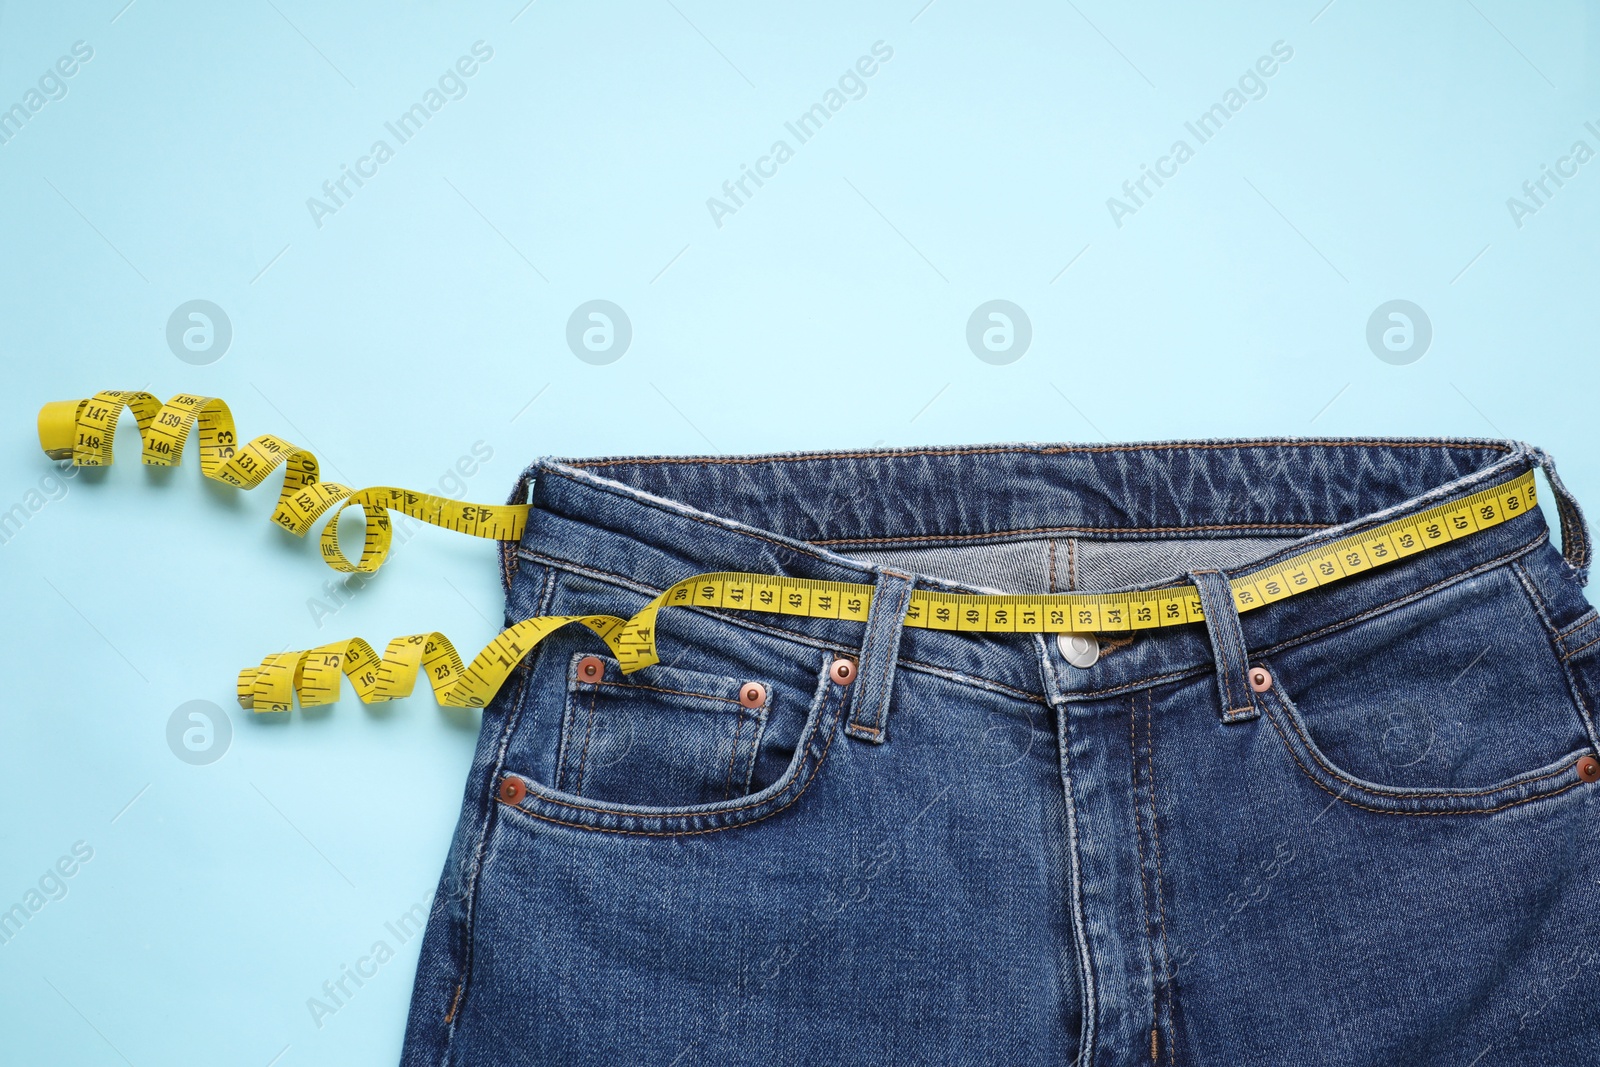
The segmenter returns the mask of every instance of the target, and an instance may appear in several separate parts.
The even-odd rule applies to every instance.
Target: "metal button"
[[[1577,772],[1581,780],[1587,783],[1592,783],[1600,779],[1600,761],[1588,754],[1579,758],[1576,765]]]
[[[1080,669],[1086,669],[1093,666],[1099,658],[1100,648],[1098,640],[1093,636],[1069,633],[1059,633],[1056,640],[1059,651],[1069,664]]]
[[[577,668],[577,677],[579,681],[585,682],[596,683],[602,680],[604,676],[604,663],[598,656],[584,656],[579,662]]]
[[[749,682],[741,687],[739,698],[740,703],[747,708],[759,708],[765,704],[767,697],[766,687],[757,682]]]
[[[842,685],[849,685],[854,679],[857,673],[855,660],[841,657],[835,659],[830,669],[831,678],[836,683]]]
[[[1269,671],[1262,667],[1257,666],[1250,669],[1247,673],[1247,677],[1252,690],[1258,693],[1271,689],[1273,681]]]
[[[526,793],[526,785],[521,779],[513,776],[508,776],[502,782],[499,789],[499,797],[502,802],[513,805],[520,804]]]

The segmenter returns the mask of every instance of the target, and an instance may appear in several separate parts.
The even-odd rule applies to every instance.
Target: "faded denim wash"
[[[730,457],[539,460],[524,473],[512,499],[533,504],[524,539],[503,549],[507,624],[535,615],[601,612],[628,617],[671,583],[705,571],[736,570],[877,584],[869,622],[671,608],[658,619],[662,663],[624,677],[594,635],[574,626],[545,641],[483,713],[480,742],[419,963],[403,1064],[424,1065],[954,1064],[1529,1067],[1595,1062],[1600,1023],[1600,789],[1576,769],[1597,747],[1600,621],[1581,593],[1590,552],[1584,521],[1542,452],[1511,441],[1402,439],[991,446]],[[1010,593],[1148,587],[1195,581],[1208,598],[1206,623],[1100,636],[1093,665],[1071,666],[1052,635],[963,633],[901,628],[909,588]],[[1223,583],[1294,552],[1464,495],[1543,466],[1540,508],[1472,536],[1244,615],[1234,612]],[[606,661],[600,681],[580,681],[575,663],[594,654]],[[759,710],[737,700],[748,681],[767,687]],[[829,674],[840,656],[859,661],[849,685]],[[1242,675],[1261,665],[1272,687],[1256,693]],[[1554,546],[1545,515],[1560,516],[1561,548]]]

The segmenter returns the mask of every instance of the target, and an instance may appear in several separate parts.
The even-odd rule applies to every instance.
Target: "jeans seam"
[[[993,447],[961,447],[871,452],[855,451],[737,457],[715,456],[665,457],[640,457],[570,461],[568,465],[585,470],[611,466],[692,465],[754,465],[777,462],[806,462],[833,459],[916,457],[939,455],[984,455],[1001,454],[1028,455],[1086,454],[1174,451],[1209,451],[1257,448],[1268,446],[1296,448],[1409,448],[1468,447],[1510,454],[1515,450],[1512,442],[1486,439],[1432,438],[1386,439],[1382,438],[1340,439],[1259,438],[1227,441],[1153,442],[1103,446],[1077,445],[1044,446],[1039,448]]]
[[[562,726],[559,737],[555,768],[554,787],[559,790],[563,788],[566,776],[567,755],[569,738],[575,735],[575,727],[574,704],[570,690],[563,704]]]
[[[750,710],[746,717],[752,722],[753,730],[749,743],[749,752],[744,762],[744,772],[741,787],[746,795],[754,791],[754,776],[766,727],[769,723],[773,704],[769,703],[760,708]]]
[[[879,538],[798,540],[782,541],[750,530],[643,499],[609,486],[583,481],[557,467],[548,467],[547,474],[619,496],[673,515],[838,565],[840,558],[807,551],[804,545],[872,544],[918,540],[974,539],[1029,533],[1068,532],[1078,527],[1040,528],[972,534],[920,535]],[[1036,450],[1022,450],[1005,448],[934,450],[883,455],[1049,454],[1179,450],[1206,450],[1260,447],[1264,444],[1285,447],[1387,447],[1436,448],[1445,442],[1431,440],[1393,441],[1374,440],[1316,441],[1266,439],[1259,441],[1154,443],[1131,446],[1066,446]],[[632,466],[670,464],[707,465],[750,464],[861,457],[862,453],[828,453],[803,456],[722,457],[658,457],[568,462],[564,465],[574,470],[587,471],[608,466]],[[1209,531],[1219,530],[1322,529],[1341,524],[1293,523],[1264,523],[1142,528],[1082,528],[1084,532],[1115,533]],[[1516,451],[1508,443],[1478,442],[1474,446],[1509,455]]]
[[[740,706],[732,743],[733,750],[730,754],[729,772],[723,799],[727,801],[751,792],[754,773],[760,745],[771,707],[770,703],[754,709]],[[740,740],[743,734],[743,726],[748,720],[752,725],[752,735],[748,743],[749,749],[748,755],[744,760],[739,759]],[[743,772],[736,784],[735,771],[742,768]],[[735,783],[743,792],[734,794]]]
[[[758,533],[752,530],[738,527],[671,508],[652,500],[642,499],[606,486],[584,481],[555,467],[548,470],[548,476],[557,476],[577,484],[625,498],[634,503],[653,508],[677,518],[683,518],[736,535],[759,541],[796,553],[810,556],[818,560],[837,565],[841,564],[841,558],[807,550],[805,541],[784,541]],[[863,572],[870,574],[870,569],[863,567]]]
[[[532,560],[539,565],[535,568],[537,575],[537,587],[533,598],[537,605],[536,614],[548,614],[548,608],[553,599],[555,581],[552,572],[553,568],[542,561]],[[509,581],[505,590],[505,607],[502,612],[504,624],[508,627],[511,623],[509,612],[511,589]],[[531,672],[531,655],[519,662],[514,670],[519,673],[526,674]],[[514,542],[504,542],[503,544],[510,546],[508,550],[514,555],[517,550]]]
[[[741,714],[736,717],[736,725],[733,735],[724,788],[723,801],[730,799],[732,795],[734,771],[739,749],[739,740],[745,719],[745,715]]]
[[[1561,638],[1553,622],[1550,605],[1521,560],[1512,562],[1511,567],[1546,632],[1553,656],[1568,685],[1570,695],[1574,700],[1579,726],[1591,743],[1600,751],[1600,735],[1596,731],[1589,706],[1585,700],[1580,685],[1561,649]]]
[[[1563,639],[1580,629],[1600,618],[1600,613],[1591,607],[1586,611],[1575,621],[1567,627],[1556,634],[1557,639]]]
[[[1600,637],[1596,637],[1588,642],[1566,653],[1562,656],[1563,662],[1575,656],[1579,653],[1597,643],[1600,643]]]
[[[602,681],[590,683],[577,683],[581,685],[589,685],[598,689],[602,687],[610,687],[628,690],[642,690],[679,695],[700,699],[723,702],[743,707],[742,702],[738,699],[674,688],[636,683],[612,681]]]
[[[1551,617],[1549,604],[1537,588],[1520,560],[1511,563],[1512,571],[1525,592],[1547,635],[1553,644],[1559,635]]]
[[[586,764],[586,760],[595,726],[598,687],[591,696],[584,743],[577,771],[577,775],[573,791],[574,795],[581,796]]]
[[[1086,1067],[1095,1061],[1098,1045],[1097,1016],[1099,1009],[1098,984],[1094,953],[1091,949],[1088,917],[1084,906],[1079,827],[1070,769],[1063,762],[1063,769],[1057,772],[1065,807],[1068,866],[1067,881],[1071,917],[1072,945],[1076,955],[1082,999],[1079,1053],[1075,1061],[1076,1067]],[[1071,717],[1063,713],[1056,716],[1055,731],[1057,747],[1064,754],[1071,750]]]
[[[1157,1004],[1160,978],[1155,947],[1156,940],[1151,921],[1150,894],[1142,821],[1139,782],[1137,726],[1138,714],[1138,693],[1129,697],[1130,727],[1130,770],[1133,788],[1132,801],[1144,917],[1145,935],[1148,959],[1151,969],[1152,983],[1150,1011],[1153,1031],[1159,1027],[1159,1009]]]
[[[1168,1065],[1173,1064],[1174,1046],[1171,1020],[1173,1000],[1170,970],[1170,953],[1164,907],[1164,876],[1162,868],[1158,816],[1156,804],[1153,758],[1153,699],[1150,689],[1144,691],[1146,703],[1146,744],[1147,778],[1156,880],[1156,896],[1161,933],[1162,989],[1167,1004],[1166,1041]]]
[[[1107,527],[1061,526],[1033,527],[960,534],[936,534],[926,533],[872,537],[816,539],[805,542],[814,545],[835,546],[867,545],[919,541],[964,541],[1044,534],[1166,534],[1245,530],[1260,531],[1280,530],[1313,531],[1328,529],[1340,523],[1280,523],[1246,523],[1140,527]]]
[[[461,970],[457,976],[457,991],[450,1009],[450,1017],[446,1020],[442,1052],[447,1058],[464,997],[470,986],[474,957],[477,885],[481,876],[487,844],[498,809],[496,784],[499,780],[511,739],[519,722],[530,676],[530,672],[524,674],[503,728],[493,764],[487,768],[488,802],[481,807],[482,826],[473,854],[470,889],[467,896],[466,913],[460,925],[460,938],[457,949],[461,963]],[[545,589],[549,590],[551,583],[545,583]]]

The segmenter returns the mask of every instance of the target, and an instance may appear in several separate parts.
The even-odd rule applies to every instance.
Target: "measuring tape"
[[[440,704],[482,708],[519,663],[544,637],[569,624],[584,624],[608,645],[626,675],[657,662],[656,615],[662,607],[718,608],[866,622],[874,591],[870,584],[788,578],[740,572],[718,572],[683,579],[659,595],[630,619],[607,615],[534,617],[503,631],[466,667],[450,642],[438,632],[394,638],[381,659],[359,638],[306,651],[275,654],[238,674],[239,704],[260,711],[288,711],[297,692],[304,707],[337,701],[340,673],[350,678],[360,699],[367,703],[405,697],[412,692],[419,669],[424,670]],[[1471,495],[1293,555],[1264,572],[1230,580],[1235,607],[1242,613],[1371,570],[1514,519],[1537,506],[1532,472]],[[993,633],[1124,631],[1201,622],[1204,618],[1197,589],[1191,584],[1137,592],[991,595],[912,590],[904,625],[939,630]]]
[[[256,487],[282,462],[286,477],[272,521],[301,537],[321,515],[333,510],[333,519],[323,527],[319,546],[325,562],[336,571],[370,573],[381,567],[391,545],[390,510],[471,536],[500,540],[520,540],[526,519],[527,505],[479,505],[388,486],[354,490],[337,483],[320,481],[318,462],[312,453],[273,435],[262,435],[240,445],[230,410],[219,398],[180,394],[164,404],[146,392],[107,390],[88,399],[47,403],[39,411],[38,430],[41,447],[54,460],[70,459],[77,466],[110,466],[116,423],[124,407],[132,411],[143,442],[142,458],[145,465],[177,466],[191,430],[197,423],[201,470],[205,476],[246,490]],[[351,563],[337,544],[338,515],[349,506],[361,506],[366,524],[363,548],[358,561]]]

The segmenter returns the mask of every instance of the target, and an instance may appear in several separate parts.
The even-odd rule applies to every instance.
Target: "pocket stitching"
[[[579,682],[575,684],[593,686],[597,689],[602,686],[609,686],[632,690],[645,690],[686,696],[700,699],[715,700],[742,706],[741,702],[737,699],[702,693],[637,683],[605,681],[595,683]],[[726,677],[732,679],[732,676],[724,676],[718,675],[715,677]]]
[[[623,827],[605,827],[555,818],[516,804],[500,803],[524,815],[555,824],[590,831],[638,836],[691,836],[721,831],[753,824],[775,815],[796,803],[815,779],[825,762],[837,733],[838,722],[845,703],[845,689],[836,685],[830,687],[840,693],[839,707],[830,713],[825,704],[815,730],[826,730],[828,736],[799,789],[794,795],[764,814],[722,825],[691,830],[648,831]],[[640,815],[568,803],[541,793],[536,795],[530,790],[527,798],[558,806],[626,819],[645,818],[663,820],[723,817],[771,804],[783,798],[781,793],[762,801],[734,808],[705,812],[664,813],[659,815]],[[809,753],[816,736],[814,730],[804,741]],[[799,779],[798,773],[788,788],[792,788]]]
[[[1557,638],[1564,639],[1579,629],[1595,621],[1600,615],[1594,608],[1591,608],[1570,625],[1556,634]]]
[[[738,711],[728,774],[724,792],[724,801],[731,796],[734,767],[737,758],[740,733],[749,712],[738,699],[706,693],[668,687],[603,679],[597,682],[583,682],[576,677],[576,664],[584,656],[574,652],[568,674],[568,695],[557,757],[554,789],[567,792],[563,787],[566,769],[569,731],[575,724],[573,696],[581,694],[585,686],[590,687],[591,697],[584,743],[573,788],[569,792],[582,797],[586,760],[597,717],[596,708],[600,688],[607,686],[629,691],[644,690],[736,705]],[[758,721],[754,743],[758,745],[764,730],[766,713],[764,708]],[[754,772],[753,752],[745,782],[746,789]]]
[[[576,723],[576,708],[570,697],[575,668],[575,663],[568,666],[568,699],[563,701],[562,720],[555,766],[555,775],[554,788],[563,789],[567,773],[569,739],[575,735]]]
[[[1280,716],[1286,719],[1299,737],[1305,751],[1328,776],[1359,792],[1372,799],[1401,803],[1409,800],[1454,799],[1514,792],[1539,782],[1573,773],[1573,761],[1551,772],[1521,781],[1474,790],[1410,793],[1393,792],[1357,781],[1329,763],[1289,710],[1293,705],[1275,678],[1273,686],[1268,693],[1267,716],[1294,762],[1311,782],[1342,802],[1358,808],[1383,814],[1424,815],[1457,815],[1486,814],[1535,800],[1556,796],[1582,783],[1579,778],[1558,789],[1536,792],[1499,806],[1487,808],[1473,807],[1427,811],[1372,807],[1347,799],[1344,792],[1335,792],[1322,782],[1305,764],[1279,721]]]
[[[753,736],[750,743],[750,753],[740,787],[746,792],[750,790],[760,745],[770,709],[770,701],[757,709],[746,708],[741,704],[734,734],[723,798],[724,802],[734,798],[734,773],[739,762],[738,757],[743,726],[748,721],[754,723]]]
[[[1521,780],[1512,785],[1503,784],[1474,789],[1448,790],[1429,792],[1413,792],[1391,787],[1385,787],[1380,783],[1363,783],[1330,763],[1303,727],[1301,723],[1290,717],[1290,724],[1305,745],[1306,750],[1320,766],[1332,777],[1371,794],[1399,799],[1417,799],[1477,796],[1512,789],[1556,776],[1564,772],[1557,770],[1537,777]],[[1275,694],[1281,703],[1291,704],[1286,695]]]
[[[733,776],[739,748],[740,737],[746,717],[741,714],[736,721],[736,725],[733,737],[724,788],[723,801],[731,799],[733,786]]]
[[[591,695],[585,738],[573,791],[574,795],[582,795],[583,780],[586,764],[586,760],[593,734],[596,720],[596,706],[598,695],[598,687]]]
[[[683,812],[642,815],[638,813],[625,812],[568,803],[545,795],[540,798],[546,802],[564,807],[623,817],[662,818],[689,818],[730,814],[761,806],[779,798],[779,794],[766,800],[730,809],[706,812]],[[830,736],[817,760],[819,765],[832,741],[830,726]]]
[[[1600,641],[1600,637],[1597,637],[1561,656],[1563,663],[1575,656],[1580,652],[1590,647]],[[1585,619],[1586,623],[1594,620]]]
[[[1539,793],[1490,808],[1473,808],[1454,810],[1442,810],[1424,811],[1373,807],[1349,799],[1342,793],[1336,793],[1320,781],[1299,759],[1288,739],[1283,733],[1271,714],[1267,717],[1272,721],[1292,759],[1312,784],[1333,796],[1337,800],[1358,809],[1380,814],[1410,816],[1456,816],[1493,813],[1536,800],[1558,796],[1579,785],[1581,781],[1575,781],[1561,788],[1549,792]]]
[[[1599,748],[1600,734],[1596,733],[1591,710],[1584,694],[1584,688],[1569,661],[1572,657],[1585,648],[1587,644],[1569,653],[1563,651],[1567,636],[1575,633],[1582,635],[1578,628],[1597,614],[1591,606],[1571,627],[1558,632],[1552,620],[1552,609],[1545,595],[1523,561],[1518,560],[1511,565],[1523,588],[1545,628],[1555,662],[1567,684],[1574,703],[1574,710],[1580,730]]]

